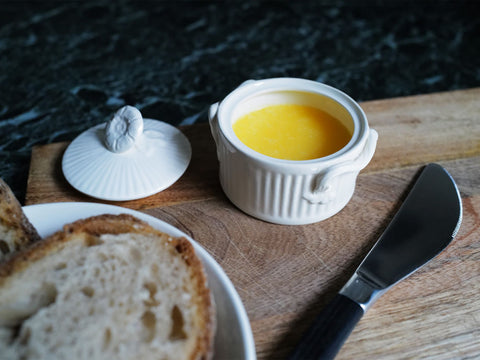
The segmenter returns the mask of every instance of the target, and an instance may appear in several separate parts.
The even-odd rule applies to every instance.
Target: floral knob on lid
[[[118,110],[107,124],[105,132],[105,143],[109,150],[115,153],[119,153],[127,151],[133,146],[135,142],[143,133],[143,118],[141,112],[133,106],[129,106],[127,105]]]
[[[152,195],[165,189],[178,180],[188,167],[191,157],[191,147],[189,141],[179,129],[167,123],[157,120],[143,118],[141,112],[133,106],[124,106],[116,112],[110,120],[87,130],[78,136],[68,147],[62,159],[62,169],[66,179],[74,188],[83,193],[99,199],[117,201],[133,200]]]

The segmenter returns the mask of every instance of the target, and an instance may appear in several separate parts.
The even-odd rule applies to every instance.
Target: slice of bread
[[[214,308],[202,264],[189,241],[183,238],[173,238],[156,230],[145,223],[129,215],[100,215],[66,225],[63,230],[13,256],[0,266],[0,356],[1,360],[18,359],[86,359],[90,360],[99,359],[207,359],[211,357],[214,327]]]
[[[0,178],[0,262],[4,260],[13,253],[28,246],[34,242],[40,240],[40,236],[24,214],[21,206],[8,185]]]

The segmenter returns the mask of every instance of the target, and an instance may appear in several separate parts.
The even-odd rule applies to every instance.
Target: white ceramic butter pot
[[[291,78],[274,78],[262,80],[249,80],[233,91],[222,101],[212,105],[209,112],[209,123],[217,148],[220,182],[224,192],[234,205],[246,213],[257,218],[273,223],[290,225],[314,223],[328,218],[340,211],[348,202],[353,194],[358,173],[370,162],[375,150],[378,136],[376,131],[369,128],[366,115],[357,103],[343,92],[321,83],[305,79]],[[318,159],[298,161],[273,158],[254,151],[239,140],[232,128],[232,124],[243,115],[270,105],[277,104],[296,104],[316,107],[339,119],[353,135],[347,145],[335,153]]]

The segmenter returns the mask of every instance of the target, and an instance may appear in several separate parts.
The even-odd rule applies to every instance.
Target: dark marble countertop
[[[138,107],[144,116],[180,125],[206,121],[207,107],[222,98],[244,80],[284,76],[308,78],[334,86],[360,101],[475,87],[480,86],[480,1],[300,1],[184,2],[164,1],[136,2],[100,0],[96,1],[42,2],[0,1],[0,175],[12,188],[20,201],[24,200],[31,150],[34,145],[70,140],[89,127],[108,120],[116,109],[128,104]]]

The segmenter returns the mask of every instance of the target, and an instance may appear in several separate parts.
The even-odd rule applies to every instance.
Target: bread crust
[[[2,239],[0,236],[0,261],[4,257],[10,256],[13,253],[28,246],[33,243],[41,239],[38,233],[24,213],[21,205],[8,185],[0,178],[0,228],[5,232],[9,232],[11,239]]]
[[[189,359],[194,360],[211,358],[213,349],[213,340],[215,328],[214,304],[207,284],[207,280],[202,263],[196,254],[193,245],[184,237],[172,237],[152,227],[145,222],[127,214],[113,215],[105,214],[80,220],[66,225],[59,231],[42,241],[36,243],[20,252],[16,253],[0,266],[0,288],[6,286],[16,273],[24,271],[33,263],[48,255],[54,254],[74,240],[84,241],[87,246],[89,241],[96,241],[102,234],[111,234],[115,235],[130,233],[149,234],[154,235],[168,244],[170,251],[174,251],[179,254],[187,266],[196,291],[195,300],[201,312],[201,324],[204,329],[196,342],[195,349]],[[75,234],[82,234],[82,236],[71,236]]]

